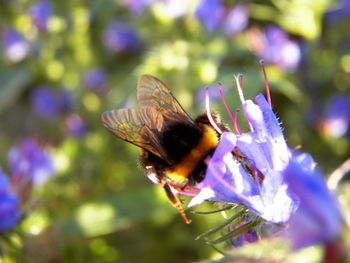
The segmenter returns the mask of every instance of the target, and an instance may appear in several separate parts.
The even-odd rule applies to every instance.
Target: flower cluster
[[[256,55],[268,63],[275,65],[286,71],[294,71],[298,66],[301,60],[302,51],[300,46],[297,42],[290,39],[287,33],[282,29],[273,25],[271,25],[266,28],[264,32],[257,28],[250,28],[247,32],[247,37],[250,48]]]
[[[5,55],[8,60],[15,63],[20,61],[26,57],[29,52],[30,47],[28,41],[23,37],[21,33],[16,30],[12,28],[7,28],[4,33],[2,38],[2,43]]]
[[[52,161],[50,157],[47,152],[42,149],[35,141],[27,139],[23,141],[19,147],[12,147],[8,154],[8,161],[10,170],[12,175],[12,179],[15,185],[22,185],[28,184],[31,186],[39,186],[45,183],[54,173],[54,169]]]
[[[223,1],[219,0],[202,0],[198,6],[195,14],[198,19],[203,25],[206,30],[211,33],[218,29],[222,29],[227,37],[231,37],[235,35],[245,29],[248,24],[249,14],[248,8],[243,5],[239,5],[235,6],[228,10],[224,5]]]
[[[119,22],[120,21],[112,20],[107,26],[104,31],[103,38],[103,42],[107,50],[114,54],[121,53],[128,53],[133,52],[139,49],[140,41],[138,36],[133,28],[129,26]]]
[[[58,119],[62,113],[64,113],[68,111],[72,108],[73,100],[71,93],[67,90],[61,90],[57,93],[50,85],[43,85],[45,86],[40,86],[35,89],[32,94],[32,106],[34,111],[39,117],[49,121],[54,121]]]
[[[232,116],[224,99],[221,84],[219,87],[222,100],[235,128],[235,132],[222,132],[212,117],[209,108],[209,90],[207,89],[206,103],[208,118],[213,126],[221,136],[220,141],[213,155],[208,162],[205,179],[193,188],[171,185],[176,189],[177,193],[193,197],[189,204],[189,208],[205,201],[210,201],[228,204],[242,205],[248,209],[253,216],[244,216],[242,232],[236,226],[235,231],[248,237],[238,236],[234,243],[239,245],[243,241],[256,241],[254,228],[265,224],[271,232],[287,239],[295,249],[327,242],[338,236],[341,226],[341,216],[337,206],[323,179],[321,172],[316,169],[316,165],[311,155],[299,152],[288,147],[278,119],[272,109],[272,104],[267,80],[264,67],[262,63],[267,95],[267,99],[260,93],[255,99],[256,103],[243,97],[242,77],[236,77],[239,96],[243,106],[244,115],[251,131],[242,132],[237,122],[237,114]]]
[[[350,125],[350,99],[348,95],[339,93],[331,97],[329,104],[325,111],[317,116],[316,125],[321,134],[327,136],[336,138],[345,136],[348,133]]]
[[[34,4],[33,5],[30,10],[30,14],[34,25],[41,31],[45,32],[47,30],[48,22],[50,18],[52,15],[52,5],[50,1],[48,0],[40,0]]]
[[[9,150],[8,157],[8,163],[11,176],[9,177],[4,174],[0,167],[0,232],[10,230],[18,224],[24,213],[21,209],[21,203],[27,201],[32,188],[44,184],[54,173],[54,169],[52,161],[47,152],[43,149],[33,140],[27,139],[22,142],[19,147],[13,147]]]
[[[0,232],[6,231],[11,229],[16,226],[20,219],[21,215],[19,208],[20,201],[16,194],[12,191],[7,177],[0,168]]]
[[[284,226],[283,231],[280,231],[280,235],[289,239],[294,248],[299,248],[326,242],[337,236],[341,227],[341,216],[334,199],[327,188],[320,171],[316,170],[316,165],[311,156],[305,153],[300,153],[287,146],[279,121],[273,111],[265,71],[263,66],[267,95],[267,101],[262,93],[255,98],[256,103],[244,99],[241,79],[237,78],[238,92],[243,106],[244,114],[250,128],[249,132],[243,133],[238,126],[234,118],[233,123],[236,128],[236,133],[217,131],[222,134],[220,142],[212,157],[209,161],[205,179],[197,187],[200,191],[191,201],[189,206],[193,206],[206,201],[211,201],[236,204],[242,204],[256,215],[262,218],[267,222]],[[223,98],[222,98],[227,110],[228,108]]]

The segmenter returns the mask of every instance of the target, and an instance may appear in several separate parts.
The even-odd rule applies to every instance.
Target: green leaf
[[[26,67],[18,67],[16,68],[8,68],[0,70],[0,112],[13,103],[20,94],[32,77],[31,74]]]

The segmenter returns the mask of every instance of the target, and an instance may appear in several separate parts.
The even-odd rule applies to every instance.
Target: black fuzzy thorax
[[[206,114],[203,114],[196,118],[193,124],[187,122],[169,121],[165,122],[162,131],[158,134],[157,134],[160,140],[160,146],[167,155],[165,158],[161,158],[145,150],[141,156],[141,164],[144,168],[151,166],[159,179],[162,179],[166,177],[165,171],[185,158],[199,143],[203,135],[206,126],[211,126]],[[206,160],[211,157],[215,150],[214,147],[203,159],[199,161],[192,173],[188,178],[187,185],[194,185],[204,179],[207,166],[206,164]],[[215,114],[213,119],[217,119]]]

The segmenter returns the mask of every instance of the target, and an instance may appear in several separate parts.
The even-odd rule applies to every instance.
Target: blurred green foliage
[[[196,100],[196,95],[204,86],[221,82],[229,89],[226,99],[233,110],[240,105],[234,86],[233,74],[243,73],[245,96],[250,99],[265,89],[257,55],[252,52],[248,31],[255,28],[263,29],[271,24],[279,25],[300,45],[302,60],[295,70],[285,71],[277,65],[268,65],[267,72],[271,88],[274,107],[282,122],[289,145],[312,154],[322,170],[329,174],[350,156],[349,130],[345,136],[333,137],[319,129],[316,121],[333,95],[339,93],[349,95],[350,46],[343,43],[349,40],[349,15],[336,21],[327,21],[325,14],[337,6],[337,2],[328,0],[318,1],[295,0],[289,1],[252,1],[245,3],[249,11],[249,25],[234,36],[226,37],[221,30],[208,33],[194,14],[198,1],[190,1],[184,14],[177,18],[168,14],[164,2],[157,1],[138,14],[128,9],[127,1],[98,0],[52,1],[52,13],[47,22],[47,29],[42,31],[33,23],[29,9],[37,2],[28,0],[0,0],[0,34],[10,27],[18,31],[29,45],[29,50],[23,59],[14,62],[7,56],[4,40],[0,55],[0,165],[6,170],[7,151],[22,138],[32,137],[49,146],[57,171],[56,176],[34,192],[40,203],[28,215],[18,230],[9,237],[11,245],[5,245],[5,262],[192,262],[219,257],[218,253],[201,240],[195,242],[194,238],[224,220],[220,215],[189,215],[194,223],[185,226],[175,209],[170,206],[161,189],[150,183],[138,165],[138,148],[117,139],[104,130],[99,121],[100,112],[126,106],[135,107],[137,78],[142,74],[151,74],[163,80],[190,114],[195,115],[204,111],[204,106]],[[73,107],[53,120],[42,119],[33,109],[33,92],[41,85],[50,85],[56,92],[65,89],[72,95]],[[105,30],[111,20],[132,28],[138,36],[136,49],[118,52],[109,51],[104,41]],[[102,95],[87,87],[83,76],[94,68],[101,68],[106,74],[104,85],[106,92]],[[73,136],[67,132],[66,119],[70,114],[79,114],[86,126],[86,133],[80,136]],[[212,103],[212,108],[222,114],[224,120],[228,120],[220,103]],[[343,206],[349,208],[349,191],[341,193]],[[214,209],[209,203],[195,209],[202,210]],[[238,5],[238,1],[224,1],[227,7]],[[309,258],[320,258],[320,253],[315,257],[312,249]]]

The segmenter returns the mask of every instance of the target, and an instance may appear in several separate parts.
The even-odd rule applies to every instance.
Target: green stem
[[[225,241],[231,238],[238,236],[255,227],[262,222],[260,221],[262,220],[256,220],[249,222],[238,228],[237,228],[223,236],[213,241],[208,241],[209,244],[214,245]]]

